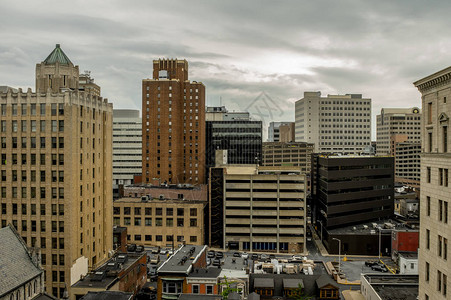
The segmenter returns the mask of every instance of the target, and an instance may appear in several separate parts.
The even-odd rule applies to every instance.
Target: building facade
[[[204,243],[204,209],[207,203],[206,201],[194,200],[172,199],[156,199],[144,196],[144,198],[122,198],[114,201],[113,214],[113,221],[114,225],[127,227],[127,239],[129,243],[144,245],[166,247],[180,244],[184,242],[187,244],[200,245]]]
[[[293,122],[270,122],[270,124],[268,128],[268,142],[294,142],[295,140],[295,123]]]
[[[283,166],[298,167],[302,172],[307,174],[310,173],[311,159],[311,155],[314,151],[314,144],[311,144],[303,142],[292,142],[288,143],[282,142],[265,142],[262,147],[263,151],[262,162],[262,166],[274,166],[272,167]]]
[[[124,195],[122,191],[124,186],[129,185],[134,183],[134,175],[142,175],[142,121],[139,115],[139,110],[115,109],[113,112],[113,197],[118,198]]]
[[[412,143],[416,144],[420,143],[421,127],[421,112],[419,108],[415,107],[411,108],[382,108],[380,113],[377,117],[377,155],[394,155],[395,151],[396,143]]]
[[[420,233],[419,260],[419,296],[420,300],[431,299],[442,299],[450,297],[447,288],[448,276],[450,276],[451,262],[448,258],[448,241],[451,237],[451,223],[448,218],[451,198],[449,183],[449,171],[451,167],[451,157],[448,128],[451,111],[449,104],[451,97],[451,67],[449,67],[419,80],[414,83],[422,95],[422,117],[421,136],[422,152],[421,156]]]
[[[29,89],[26,93],[19,89],[17,93],[10,91],[0,94],[1,114],[0,112],[2,150],[1,155],[1,217],[2,227],[12,223],[29,247],[41,247],[41,263],[46,272],[45,280],[47,291],[57,297],[62,297],[65,287],[70,292],[71,283],[90,268],[106,260],[112,246],[112,105],[107,100],[78,90],[78,66],[74,66],[58,45],[43,62],[36,65],[36,94]]]
[[[262,147],[262,122],[251,120],[248,112],[228,112],[225,107],[207,107],[206,132],[206,172],[208,172],[208,168],[215,166],[215,158],[216,150],[227,150],[227,164],[254,164],[261,161]]]
[[[203,184],[205,179],[205,86],[200,82],[188,81],[188,64],[187,60],[169,59],[153,60],[153,79],[142,79],[142,109],[143,115],[142,138],[142,181],[148,184],[153,178],[157,178],[162,182],[177,183]]]
[[[333,156],[315,155],[312,162],[312,192],[313,196],[312,207],[313,218],[317,227],[323,227],[329,229],[385,218],[390,218],[394,212],[394,166],[392,157],[358,156]]]
[[[321,153],[333,153],[354,154],[363,153],[366,147],[371,146],[371,99],[367,98],[362,98],[362,94],[332,95],[327,95],[327,97],[321,97],[321,92],[305,92],[304,97],[295,103],[295,136],[296,142],[302,142],[313,143],[315,146],[315,151]]]
[[[301,173],[298,168],[288,167],[258,167],[254,165],[228,165],[221,167],[211,168],[209,198],[210,234],[209,238],[210,246],[249,251],[263,251],[293,253],[300,253],[305,251],[305,228],[306,224],[305,215],[305,174]]]

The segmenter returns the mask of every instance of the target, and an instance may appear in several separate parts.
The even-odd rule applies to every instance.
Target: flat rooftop
[[[107,289],[114,285],[118,278],[118,274],[123,271],[126,270],[140,259],[144,255],[145,257],[146,251],[141,253],[118,253],[104,264],[98,268],[94,271],[88,274],[82,279],[73,284],[71,288],[102,288]]]
[[[207,246],[203,245],[184,245],[184,246],[176,250],[175,253],[158,268],[158,274],[163,273],[176,273],[180,274],[182,273],[188,275],[192,268],[192,264],[196,262],[200,257],[202,253],[206,251]]]
[[[418,283],[419,279],[418,275],[389,275],[369,274],[365,274],[364,276],[371,286],[378,294],[381,299],[386,300],[416,300],[418,296]]]
[[[117,199],[113,201],[113,205],[116,203],[174,203],[178,204],[183,203],[203,203],[207,202],[205,200],[201,200],[173,199],[163,199],[151,198],[153,199],[143,201],[141,197],[126,197],[118,199]]]
[[[341,234],[358,235],[362,234],[369,235],[379,235],[378,227],[380,227],[385,230],[385,229],[389,229],[405,231],[414,231],[414,232],[419,230],[419,228],[412,228],[409,226],[393,219],[388,219],[384,220],[379,220],[371,221],[363,223],[351,225],[343,227],[330,229],[328,230],[329,234]],[[385,226],[385,223],[389,223],[394,225],[393,227],[389,228]],[[382,234],[389,234],[388,231],[382,231]]]

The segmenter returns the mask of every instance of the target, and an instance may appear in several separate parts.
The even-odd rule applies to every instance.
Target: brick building
[[[2,147],[0,168],[1,176],[0,216],[2,228],[10,223],[15,227],[28,246],[41,248],[41,259],[45,274],[46,290],[57,297],[62,297],[66,288],[70,292],[71,283],[92,268],[106,260],[112,248],[112,105],[105,99],[84,91],[83,84],[79,83],[79,68],[72,63],[59,46],[57,46],[44,61],[36,65],[36,93],[32,92],[30,88],[25,93],[20,89],[16,92],[9,89],[6,93],[0,93],[0,115],[1,129],[0,134]]]
[[[142,101],[143,123],[142,142],[143,146],[142,179],[144,183],[149,183],[154,178],[158,178],[161,182],[174,183],[183,183],[200,184],[205,182],[205,86],[200,82],[188,81],[188,64],[187,60],[169,59],[153,60],[153,79],[142,79]]]

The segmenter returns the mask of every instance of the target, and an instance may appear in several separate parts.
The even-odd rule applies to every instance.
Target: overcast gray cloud
[[[449,66],[451,41],[447,34],[451,24],[448,14],[451,9],[450,1],[425,2],[420,0],[380,1],[343,0],[339,1],[268,1],[209,1],[192,0],[188,2],[171,0],[165,1],[99,1],[75,0],[70,2],[51,0],[32,1],[2,0],[0,6],[2,17],[0,24],[0,84],[23,88],[34,87],[34,74],[35,64],[45,59],[58,42],[71,60],[83,70],[89,70],[102,89],[102,95],[110,99],[115,108],[141,108],[141,79],[151,77],[153,58],[186,58],[190,65],[190,79],[203,82],[207,89],[207,105],[224,104],[236,110],[249,108],[256,118],[262,118],[259,108],[263,95],[269,96],[275,113],[263,117],[264,121],[294,120],[294,101],[302,97],[304,91],[321,91],[323,95],[330,94],[359,93],[373,99],[373,117],[384,107],[420,106],[420,96],[411,82]]]

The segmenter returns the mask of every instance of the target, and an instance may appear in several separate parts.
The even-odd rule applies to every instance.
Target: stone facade
[[[17,93],[10,91],[0,94],[1,114],[1,140],[2,144],[1,159],[1,194],[0,201],[2,208],[0,216],[3,227],[11,222],[29,246],[42,248],[42,265],[46,272],[45,280],[47,291],[57,297],[61,297],[66,287],[70,287],[73,280],[78,280],[80,275],[78,270],[86,270],[106,260],[112,245],[112,105],[104,99],[69,88],[78,86],[78,66],[58,61],[51,63],[44,61],[36,67],[36,88],[39,92],[33,94],[30,88],[26,93],[19,89]],[[73,76],[65,80],[56,75],[66,73]],[[84,261],[87,266],[78,266],[79,261]],[[66,82],[68,87],[60,86]]]
[[[143,200],[140,198],[123,198],[114,201],[114,225],[127,227],[127,238],[130,243],[152,246],[160,246],[162,247],[176,245],[183,243],[195,245],[202,245],[204,241],[204,209],[206,205],[206,201],[193,200],[163,199],[157,199]]]
[[[448,129],[451,110],[449,103],[451,99],[451,66],[438,72],[417,81],[414,84],[422,94],[422,117],[421,140],[422,146],[421,165],[420,226],[419,267],[419,299],[423,300],[434,299],[446,299],[450,297],[447,285],[451,267],[451,260],[448,254],[448,242],[451,237],[451,221],[449,217],[449,209],[451,198],[448,173],[451,168],[451,155]]]

